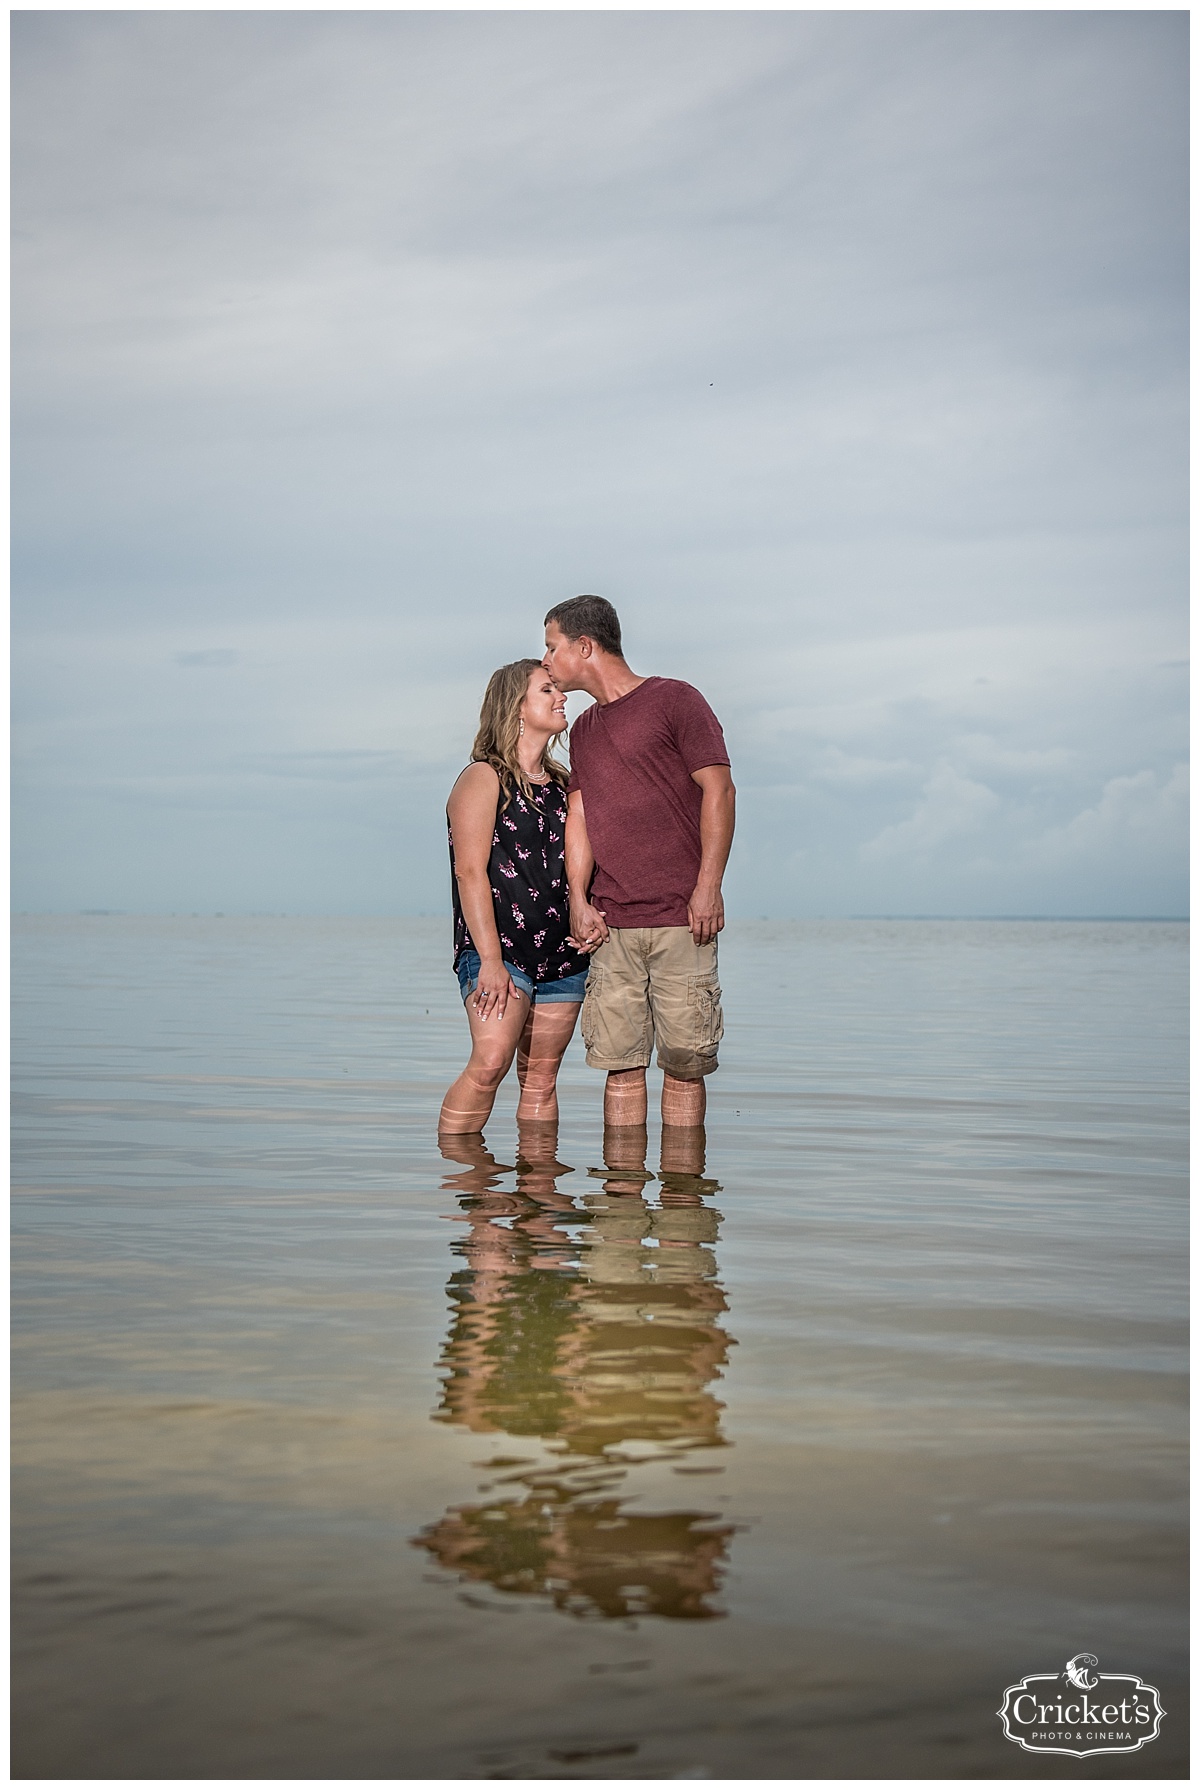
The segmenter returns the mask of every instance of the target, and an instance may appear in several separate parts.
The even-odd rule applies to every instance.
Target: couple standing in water
[[[545,658],[517,660],[491,676],[470,763],[457,780],[448,803],[457,973],[471,1032],[471,1059],[445,1096],[438,1125],[442,1133],[478,1133],[489,1116],[500,1084],[516,1058],[521,1089],[517,1119],[554,1122],[558,1116],[555,1079],[581,1009],[588,1065],[607,1072],[603,1122],[613,1129],[646,1125],[646,1073],[654,1046],[663,1075],[662,1118],[665,1126],[699,1127],[705,1112],[704,1077],[715,1069],[722,1027],[716,938],[725,923],[721,883],[733,835],[735,794],[721,726],[704,698],[686,682],[634,674],[623,657],[617,612],[603,597],[581,596],[554,606],[545,618]],[[571,771],[553,757],[552,746],[566,731],[565,695],[575,689],[595,698],[571,729]]]

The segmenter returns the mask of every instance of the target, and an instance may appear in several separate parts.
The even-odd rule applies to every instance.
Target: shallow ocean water
[[[645,1154],[602,1134],[599,1084],[574,1041],[563,1070],[560,1132],[517,1130],[507,1083],[485,1137],[442,1154],[433,1130],[440,1096],[466,1052],[444,921],[94,917],[18,920],[15,931],[15,1775],[30,1777],[1155,1777],[1186,1771],[1185,1388],[1186,926],[1085,922],[739,922],[721,940],[727,1032],[703,1141],[650,1126]],[[1135,1755],[1077,1760],[1020,1753],[995,1715],[1006,1685],[1084,1651],[1158,1686],[1167,1712],[1160,1738]]]

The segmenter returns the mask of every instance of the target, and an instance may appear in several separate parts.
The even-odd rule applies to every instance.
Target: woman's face
[[[565,696],[546,672],[540,666],[531,676],[520,712],[527,729],[546,732],[551,735],[561,734],[566,728]]]

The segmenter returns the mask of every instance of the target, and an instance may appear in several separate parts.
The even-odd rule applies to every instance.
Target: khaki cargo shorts
[[[717,944],[696,946],[688,926],[614,929],[592,958],[581,1015],[581,1028],[589,1066],[613,1072],[648,1066],[656,1043],[658,1066],[677,1079],[698,1079],[718,1068],[717,1045],[724,1031],[720,988],[717,976]]]

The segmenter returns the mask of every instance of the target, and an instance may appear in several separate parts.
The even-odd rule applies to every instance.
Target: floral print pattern
[[[537,983],[555,981],[588,970],[588,959],[568,946],[569,917],[564,864],[564,847],[567,793],[555,782],[533,789],[529,798],[516,789],[504,813],[498,813],[488,868],[498,934],[506,960]],[[453,867],[453,840],[450,844],[455,967],[465,949],[477,950],[463,918]]]

